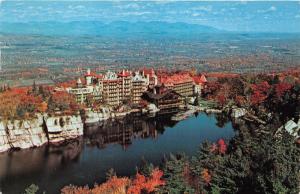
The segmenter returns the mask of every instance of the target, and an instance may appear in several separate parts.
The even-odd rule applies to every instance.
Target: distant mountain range
[[[109,23],[105,23],[97,21],[76,21],[64,23],[65,22],[56,22],[48,21],[46,22],[40,22],[16,23],[0,22],[0,33],[17,34],[27,34],[50,35],[71,35],[75,36],[80,35],[86,35],[109,36],[157,36],[184,36],[195,35],[205,33],[220,33],[225,31],[221,30],[208,26],[193,24],[181,23],[156,22],[134,22],[118,21]]]

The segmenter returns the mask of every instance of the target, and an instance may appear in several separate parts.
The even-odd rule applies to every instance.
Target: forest
[[[0,88],[0,102],[1,100],[0,109],[0,117],[4,120],[26,119],[30,119],[36,116],[37,113],[46,113],[53,114],[58,111],[62,112],[65,114],[72,114],[77,113],[80,109],[80,105],[76,103],[74,96],[62,91],[54,92],[53,87],[49,86],[42,86],[44,85],[37,86],[34,81],[33,87],[26,87],[16,88],[4,87]]]

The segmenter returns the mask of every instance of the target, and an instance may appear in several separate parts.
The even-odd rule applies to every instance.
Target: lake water
[[[63,186],[73,184],[82,186],[87,184],[91,186],[95,183],[100,183],[105,181],[105,175],[109,168],[113,168],[119,176],[131,175],[135,174],[135,169],[141,162],[142,158],[157,165],[161,163],[163,156],[172,153],[184,152],[188,155],[193,155],[199,147],[200,143],[206,140],[214,142],[220,138],[229,139],[233,137],[235,132],[230,122],[224,123],[218,122],[215,115],[207,115],[202,113],[179,122],[171,121],[168,116],[153,118],[141,118],[133,117],[117,121],[109,121],[97,126],[87,127],[85,130],[85,136],[72,142],[66,143],[61,146],[48,146],[32,149],[16,151],[0,154],[0,192],[16,194],[24,192],[24,189],[33,183],[39,186],[41,190],[51,194],[58,193]]]

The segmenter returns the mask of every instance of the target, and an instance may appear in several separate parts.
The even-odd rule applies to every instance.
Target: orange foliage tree
[[[128,194],[139,194],[143,192],[141,191],[144,191],[148,193],[154,192],[156,189],[156,188],[165,184],[165,182],[161,179],[163,175],[163,172],[157,168],[155,168],[152,172],[150,177],[146,178],[145,176],[138,173],[130,186],[127,191]]]
[[[145,176],[138,173],[136,174],[135,178],[132,180],[126,177],[120,178],[116,177],[118,176],[113,176],[104,183],[99,185],[95,185],[91,190],[88,186],[83,187],[77,187],[72,185],[68,186],[65,186],[61,191],[62,194],[90,194],[88,193],[95,194],[140,194],[144,192],[148,193],[155,192],[158,187],[164,185],[165,183],[163,179],[162,181],[163,172],[157,168],[155,168],[151,173],[150,177],[145,177]]]
[[[201,173],[202,178],[206,185],[209,185],[211,181],[212,178],[210,174],[208,169],[204,168],[206,169],[203,169],[203,171]]]
[[[17,108],[21,100],[19,94],[16,92],[8,91],[6,91],[0,94],[0,111],[1,117],[5,119],[12,118],[16,117],[17,115]]]
[[[83,187],[77,187],[72,185],[64,187],[61,191],[62,194],[126,194],[126,187],[129,185],[130,181],[128,178],[119,178],[115,176],[113,176],[106,182],[100,185],[95,185],[94,188],[90,189],[87,186]]]

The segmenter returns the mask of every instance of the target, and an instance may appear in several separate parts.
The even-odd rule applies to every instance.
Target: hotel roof
[[[174,74],[172,75],[168,75],[160,76],[160,83],[161,83],[167,86],[171,86],[174,85],[188,82],[192,82],[193,81],[192,77],[188,74]]]
[[[131,76],[131,72],[127,70],[125,70],[127,71],[123,70],[117,74],[119,75],[117,76],[122,77],[127,77]]]
[[[203,84],[207,82],[207,80],[205,76],[206,75],[202,75],[200,76],[194,76],[193,79],[196,84]]]

